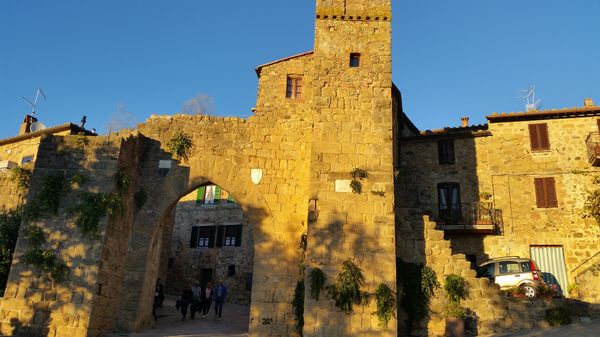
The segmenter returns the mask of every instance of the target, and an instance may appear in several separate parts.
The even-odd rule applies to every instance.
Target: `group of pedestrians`
[[[201,313],[203,318],[207,318],[214,300],[215,305],[214,308],[215,318],[220,320],[222,315],[223,306],[227,296],[227,287],[224,285],[223,280],[219,280],[217,286],[213,288],[212,283],[209,281],[205,287],[201,287],[200,283],[196,282],[184,288],[180,297],[176,303],[176,307],[181,313],[183,321],[187,318],[188,307],[190,311],[190,318],[195,319],[196,313]],[[162,283],[160,278],[158,278],[154,297],[152,314],[155,322],[157,319],[156,309],[161,307],[165,297]]]
[[[202,318],[207,318],[213,301],[215,302],[214,310],[216,319],[221,320],[223,306],[227,295],[227,289],[222,280],[220,280],[217,286],[213,288],[210,281],[203,289],[198,282],[197,282],[185,288],[182,293],[180,298],[177,302],[176,306],[181,311],[182,321],[186,319],[188,310],[190,310],[190,318],[194,319],[197,312],[202,314]]]

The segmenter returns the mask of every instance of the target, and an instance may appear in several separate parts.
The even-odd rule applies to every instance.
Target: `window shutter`
[[[545,179],[546,197],[547,195],[546,203],[547,207],[558,207],[557,197],[556,192],[555,186],[555,182],[554,178],[550,177],[552,178],[547,178]]]
[[[198,239],[199,227],[195,226],[196,227],[192,227],[192,229],[190,241],[190,248],[196,248],[197,246]]]
[[[216,247],[215,246],[215,236],[217,227],[215,226],[211,226],[210,229],[209,239],[209,243],[208,244],[210,248]]]
[[[538,131],[537,124],[531,124],[527,127],[529,127],[531,150],[539,150],[540,148],[539,140],[538,135]]]
[[[302,79],[300,78],[298,78],[296,79],[295,98],[300,98],[301,96],[302,83]]]
[[[216,243],[216,247],[221,247],[223,246],[224,236],[224,232],[225,226],[217,226],[217,233],[216,238],[217,236]]]
[[[547,124],[538,124],[538,128],[540,140],[540,144],[541,150],[549,150],[550,148],[548,133],[548,129]]]
[[[203,186],[199,188],[198,188],[197,192],[196,203],[203,203],[204,199],[204,197],[205,187]]]
[[[438,154],[439,164],[443,164],[445,163],[446,153],[446,148],[444,145],[444,141],[440,141],[442,140],[438,141]]]
[[[455,162],[454,144],[454,140],[449,140],[447,141],[448,145],[448,163],[450,164],[454,164]]]
[[[293,79],[289,77],[287,77],[287,78],[286,97],[291,98],[293,94]]]
[[[240,245],[241,247],[242,233],[242,225],[236,225],[236,237],[235,246],[239,247]]]
[[[542,178],[534,178],[534,182],[536,198],[536,203],[538,208],[543,208],[547,207],[546,204],[545,186],[544,179]]]
[[[214,198],[214,202],[216,203],[220,202],[221,194],[221,188],[219,186],[215,186]]]
[[[600,119],[597,119],[597,131],[600,132]]]

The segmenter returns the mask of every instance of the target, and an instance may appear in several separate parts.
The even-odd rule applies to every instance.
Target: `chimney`
[[[584,99],[584,107],[591,107],[595,106],[592,98],[588,98]]]
[[[31,132],[30,128],[32,123],[33,123],[37,122],[37,118],[34,117],[30,115],[26,115],[23,122],[20,127],[18,135],[22,135]]]
[[[461,127],[463,127],[464,128],[469,126],[469,117],[461,117]]]

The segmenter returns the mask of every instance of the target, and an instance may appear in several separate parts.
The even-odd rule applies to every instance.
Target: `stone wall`
[[[0,303],[0,328],[3,334],[9,334],[26,331],[51,336],[87,336],[93,325],[90,321],[92,310],[97,299],[98,287],[96,282],[98,275],[111,266],[99,264],[103,245],[102,240],[84,238],[76,228],[67,210],[68,206],[77,202],[79,192],[109,192],[113,185],[113,177],[117,167],[117,159],[114,154],[118,152],[119,140],[111,142],[101,138],[88,138],[87,146],[79,146],[73,136],[57,137],[47,136],[41,141],[32,181],[27,203],[30,203],[43,186],[44,177],[48,174],[59,172],[64,173],[66,194],[62,196],[58,215],[46,214],[36,220],[29,221],[29,225],[36,225],[43,229],[48,243],[43,248],[55,253],[58,261],[65,262],[69,270],[65,283],[51,282],[38,268],[24,264],[23,255],[29,248],[23,233],[27,226],[22,226],[14,257],[4,300]],[[89,179],[85,185],[67,183],[76,174],[83,174]],[[107,219],[100,220],[101,238],[107,225]]]

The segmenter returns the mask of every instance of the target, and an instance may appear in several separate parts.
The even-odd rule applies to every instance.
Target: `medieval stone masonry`
[[[420,132],[403,111],[400,90],[391,83],[391,0],[316,0],[314,50],[257,66],[258,90],[254,115],[248,118],[189,115],[152,116],[134,130],[98,136],[70,124],[32,133],[26,118],[21,135],[0,141],[0,201],[3,211],[23,206],[24,212],[5,291],[0,302],[0,335],[26,334],[53,337],[98,337],[110,332],[129,333],[153,328],[152,303],[158,276],[166,283],[167,293],[178,294],[186,284],[224,279],[232,294],[229,301],[250,304],[249,336],[364,337],[396,337],[410,329],[421,336],[443,336],[445,291],[436,289],[428,318],[407,324],[407,310],[400,308],[387,325],[379,323],[375,290],[384,284],[402,300],[401,264],[426,264],[441,283],[450,274],[462,275],[469,285],[468,333],[483,336],[498,332],[545,326],[545,309],[566,305],[575,316],[599,314],[600,227],[593,217],[586,217],[585,205],[599,172],[598,107],[588,100],[584,108],[488,115],[488,124],[462,127]],[[489,279],[476,277],[475,266],[487,259],[509,255],[534,258],[548,279],[567,298],[519,300],[507,297]],[[333,285],[347,260],[362,270],[364,281],[360,290],[372,296],[345,313],[323,289],[319,299],[312,298],[310,273],[318,269],[327,277],[325,286]],[[18,187],[10,175],[16,166],[32,169],[29,187]],[[303,324],[299,326],[291,302],[304,301]],[[294,291],[304,281],[304,299]],[[578,294],[569,291],[569,284],[578,284]]]

